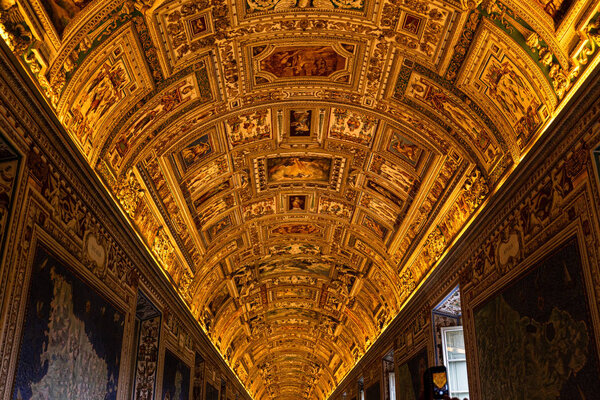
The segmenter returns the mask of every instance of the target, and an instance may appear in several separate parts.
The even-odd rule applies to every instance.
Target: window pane
[[[469,393],[467,392],[453,392],[452,394],[451,392],[451,397],[455,397],[461,400],[465,399],[469,399]]]
[[[448,330],[442,330],[445,347],[445,364],[447,369],[450,393],[451,397],[456,397],[461,400],[468,397],[468,381],[467,374],[466,357],[463,332],[462,329],[448,328]]]
[[[448,358],[449,361],[454,360],[465,360],[465,349],[463,333],[462,331],[446,331],[446,342]]]
[[[452,372],[452,377],[450,378],[450,382],[451,390],[461,392],[468,391],[467,369],[466,365],[466,361],[460,361],[458,362],[450,362],[448,370]]]
[[[395,386],[395,376],[394,372],[389,372],[388,376],[389,386],[389,390],[390,398],[391,400],[395,400],[396,399]]]

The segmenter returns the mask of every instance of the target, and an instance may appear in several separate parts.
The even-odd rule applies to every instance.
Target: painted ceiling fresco
[[[255,399],[325,399],[373,343],[499,185],[515,167],[599,61],[600,1],[588,0],[483,1],[479,0],[172,0],[4,0],[0,2],[0,34],[22,62],[75,143],[111,193],[198,322]]]

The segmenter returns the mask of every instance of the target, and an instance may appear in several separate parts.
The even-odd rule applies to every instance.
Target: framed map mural
[[[398,366],[398,382],[396,386],[397,400],[420,400],[421,396],[424,392],[423,379],[423,375],[428,366],[427,348],[425,347],[406,362]]]
[[[163,377],[162,395],[161,400],[185,400],[189,399],[190,385],[190,367],[182,361],[169,350],[165,350],[164,368]]]
[[[514,398],[533,399],[596,399],[600,391],[599,364],[594,332],[587,299],[582,293],[586,293],[581,258],[576,239],[572,238],[561,247],[536,265],[523,277],[475,309],[474,318],[482,399]]]
[[[35,254],[24,323],[13,391],[13,400],[46,399],[77,400],[84,399],[116,400],[117,394],[124,326],[124,314],[99,295],[70,271],[66,266],[40,245]]]

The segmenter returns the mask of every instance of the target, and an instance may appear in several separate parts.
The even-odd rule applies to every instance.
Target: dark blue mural
[[[162,400],[188,400],[189,396],[190,380],[190,367],[187,365],[168,350],[165,350],[165,356],[163,373]]]
[[[121,349],[123,336],[124,315],[78,278],[44,248],[38,246],[34,259],[21,344],[13,391],[13,399],[53,399],[70,400],[95,399],[116,400]]]
[[[587,299],[581,260],[576,239],[574,238],[541,262],[526,275],[478,308],[474,313],[479,362],[480,377],[483,399],[573,399],[584,400],[598,398],[600,386],[597,351]]]

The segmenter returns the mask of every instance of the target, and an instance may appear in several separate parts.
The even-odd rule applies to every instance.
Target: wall
[[[2,42],[0,46],[0,336],[0,399],[31,398],[45,390],[54,398],[89,398],[130,399],[135,388],[135,399],[187,398],[204,398],[205,381],[225,382],[229,399],[250,398],[184,306],[182,301],[160,273],[155,261],[143,248],[141,241],[126,228],[127,222],[70,141],[40,96],[29,86],[22,70]],[[64,380],[66,370],[77,376],[76,383]],[[70,355],[64,359],[59,356],[66,352]],[[196,353],[203,362],[196,363]]]
[[[525,398],[573,398],[579,391],[591,399],[598,388],[599,362],[599,323],[598,302],[600,290],[598,255],[600,231],[598,214],[600,181],[594,155],[600,141],[600,87],[597,71],[590,83],[573,98],[567,110],[549,126],[545,134],[498,192],[493,195],[484,209],[456,242],[452,250],[440,260],[435,270],[380,338],[332,394],[331,399],[347,398],[361,376],[372,375],[381,366],[376,362],[393,348],[397,368],[426,347],[430,366],[434,359],[434,344],[431,311],[456,285],[460,284],[471,399],[496,399],[516,393],[525,394]],[[514,352],[497,338],[511,336],[513,348],[520,345]],[[398,399],[403,398],[401,388],[397,387]],[[535,396],[522,390],[536,390]],[[496,379],[486,379],[494,373]]]

